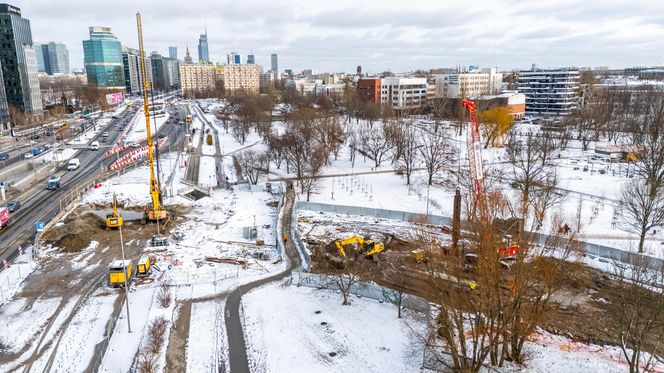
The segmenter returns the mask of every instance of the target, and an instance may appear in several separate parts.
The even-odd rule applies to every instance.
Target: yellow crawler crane
[[[115,194],[114,193],[113,200],[113,206],[112,213],[106,215],[106,228],[107,230],[111,229],[118,228],[123,225],[123,220],[122,216],[118,214],[117,209],[117,199]]]
[[[158,179],[156,178],[154,166],[153,143],[151,132],[148,97],[148,88],[150,83],[144,78],[143,87],[143,94],[144,112],[146,125],[147,145],[150,173],[150,184],[149,188],[151,200],[145,207],[144,212],[144,220],[149,221],[154,221],[165,220],[168,216],[167,211],[163,209],[161,191]],[[146,77],[145,56],[143,42],[141,17],[140,13],[136,13],[139,43],[141,76]]]

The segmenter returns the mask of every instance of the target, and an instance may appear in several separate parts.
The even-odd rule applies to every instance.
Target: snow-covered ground
[[[333,292],[271,284],[245,295],[242,299],[246,342],[251,366],[254,371],[279,372],[417,372],[422,362],[421,343],[409,334],[411,329],[421,329],[422,325],[411,319],[398,319],[393,305],[372,300],[353,298],[351,306],[341,306],[341,295]]]
[[[209,301],[205,302],[194,302],[192,305],[190,326],[186,349],[186,368],[188,372],[207,372],[230,371],[230,367],[226,365],[225,369],[219,369],[218,364],[222,361],[228,362],[228,346],[226,335],[224,317],[225,301]]]
[[[132,120],[131,127],[126,130],[128,130],[125,139],[125,143],[138,142],[143,141],[147,139],[146,124],[145,116],[142,111],[137,116],[133,122]],[[150,117],[151,131],[152,136],[155,136],[159,129],[163,125],[167,122],[169,118],[169,114],[163,114],[165,115],[160,115],[155,118]]]
[[[432,372],[422,368],[424,346],[422,338],[426,330],[422,317],[406,311],[403,319],[396,318],[396,308],[392,305],[365,298],[352,297],[352,306],[341,306],[341,295],[331,291],[277,284],[271,284],[258,289],[243,297],[242,304],[246,340],[251,368],[256,371],[279,372]],[[508,364],[502,368],[497,368],[496,372],[622,372],[627,368],[618,348],[576,342],[564,337],[538,331],[524,347],[529,358],[525,367]]]
[[[143,206],[150,201],[149,190],[149,167],[145,165],[129,171],[125,174],[111,178],[102,184],[100,188],[94,189],[87,193],[82,200],[82,204],[107,205],[112,202],[113,194],[116,194],[120,205],[127,207]],[[162,186],[163,189],[172,189],[175,194],[180,190],[187,187],[179,182],[184,177],[186,170],[184,163],[187,157],[181,156],[178,162],[176,153],[164,153],[160,155],[160,166]],[[166,198],[166,204],[188,204],[188,200],[178,196]],[[175,172],[172,186],[164,184],[173,171]]]

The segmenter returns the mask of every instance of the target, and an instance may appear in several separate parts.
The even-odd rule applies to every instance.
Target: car
[[[109,133],[110,132],[107,131],[103,132],[102,137],[109,137]]]
[[[72,158],[69,162],[67,166],[68,171],[72,171],[78,169],[80,165],[80,160],[77,158]]]
[[[45,135],[48,136],[53,136],[54,132],[51,130],[47,130],[49,131],[46,131]]]
[[[34,134],[30,136],[29,139],[32,140],[36,140],[40,138],[41,137],[37,134]]]
[[[47,189],[52,190],[58,189],[60,186],[60,177],[58,176],[51,176],[48,180]]]
[[[25,153],[23,156],[24,160],[25,159],[33,158],[34,156],[32,152],[27,152],[29,153]]]
[[[47,149],[49,149],[53,147],[54,145],[51,143],[48,143],[44,144],[44,147]]]
[[[136,142],[132,142],[134,143],[131,143],[131,147],[136,148],[140,147],[140,143]]]
[[[17,200],[11,200],[7,205],[7,210],[8,208],[9,212],[13,212],[19,209],[20,205],[20,202]]]
[[[100,145],[99,141],[93,141],[90,145],[90,149],[93,150],[99,150]]]
[[[8,160],[9,158],[9,153],[0,153],[0,161]]]
[[[106,138],[102,138],[100,141],[103,143],[107,142],[109,140]]]

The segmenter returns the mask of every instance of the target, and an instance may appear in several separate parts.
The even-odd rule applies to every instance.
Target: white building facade
[[[392,77],[382,78],[381,85],[381,105],[389,105],[396,110],[407,110],[411,109],[416,110],[420,109],[426,105],[427,99],[427,82],[426,78],[414,78]]]

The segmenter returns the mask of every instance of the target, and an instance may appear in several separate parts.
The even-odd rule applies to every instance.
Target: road
[[[53,191],[46,189],[47,180],[43,180],[27,190],[17,197],[21,203],[20,209],[12,214],[9,225],[0,232],[0,263],[4,260],[10,261],[18,255],[18,246],[26,247],[33,242],[36,232],[36,222],[41,221],[47,222],[55,216],[60,210],[60,201],[64,204],[79,192],[81,188],[89,185],[99,176],[102,164],[108,167],[119,155],[107,156],[103,148],[98,151],[94,151],[86,149],[80,150],[75,157],[79,158],[81,165],[77,170],[68,171],[65,164],[57,169],[53,174],[61,177],[61,187]],[[109,131],[108,144],[111,144],[118,139],[120,132],[115,129],[116,123],[125,127],[132,117],[130,113],[110,121],[106,128],[99,131],[98,135],[89,141],[100,140],[104,131]],[[161,127],[159,133],[169,135],[169,140],[165,147],[170,145],[177,149],[181,140],[178,135],[181,131],[171,122]]]
[[[242,296],[248,292],[267,283],[280,280],[290,275],[293,269],[300,266],[300,258],[294,245],[291,240],[287,240],[284,245],[287,256],[289,260],[289,265],[286,270],[273,276],[240,286],[229,294],[226,303],[225,323],[228,337],[230,370],[234,373],[251,373],[248,361],[240,313],[240,304]],[[282,226],[283,232],[290,232],[292,210],[294,207],[294,192],[292,188],[287,188],[285,205],[283,211],[283,215]]]

